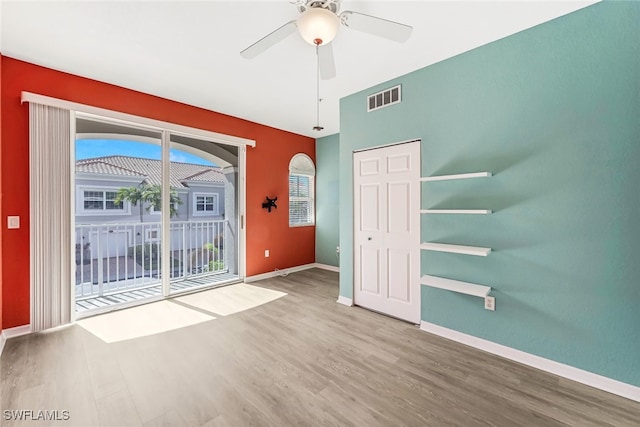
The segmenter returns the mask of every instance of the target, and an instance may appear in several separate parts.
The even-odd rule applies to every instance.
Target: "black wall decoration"
[[[277,208],[277,206],[275,202],[277,201],[277,195],[275,198],[271,199],[267,196],[266,199],[267,201],[263,203],[262,204],[262,208],[268,209],[269,214],[271,212],[271,208]]]

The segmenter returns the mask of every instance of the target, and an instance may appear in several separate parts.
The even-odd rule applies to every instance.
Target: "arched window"
[[[299,153],[292,157],[289,167],[289,223],[290,227],[299,226],[310,226],[315,224],[314,197],[314,189],[315,167],[311,158],[307,154]]]

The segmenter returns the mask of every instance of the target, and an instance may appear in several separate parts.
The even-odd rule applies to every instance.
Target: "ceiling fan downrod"
[[[291,3],[296,4],[300,13],[302,13],[309,9],[314,8],[321,8],[326,9],[336,14],[339,10],[339,4],[340,0],[300,0]]]
[[[320,70],[319,51],[319,47],[322,43],[322,39],[315,39],[314,42],[316,46],[316,58],[317,62],[316,73],[316,92],[317,96],[316,101],[316,124],[313,128],[314,131],[321,131],[325,128],[320,125],[319,121],[320,97],[319,89],[320,83]]]

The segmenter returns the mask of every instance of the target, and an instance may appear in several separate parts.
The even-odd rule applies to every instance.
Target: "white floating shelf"
[[[453,210],[433,209],[428,209],[419,211],[423,214],[491,214],[493,210]]]
[[[491,248],[468,246],[457,245],[437,243],[431,243],[427,242],[421,244],[421,249],[426,250],[444,252],[463,254],[469,255],[480,256],[487,256],[491,252]]]
[[[487,177],[492,176],[492,172],[478,172],[474,173],[470,173],[450,175],[433,176],[427,177],[422,177],[421,180],[423,182],[437,181],[446,180],[465,179]]]
[[[421,284],[432,287],[451,291],[483,298],[487,297],[491,290],[491,287],[477,284],[459,281],[435,276],[423,275],[420,282]]]

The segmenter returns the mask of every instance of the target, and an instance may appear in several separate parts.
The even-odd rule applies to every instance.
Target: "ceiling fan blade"
[[[345,11],[340,14],[341,21],[346,27],[399,42],[405,42],[410,36],[414,27],[403,24],[372,16],[351,11]]]
[[[251,59],[257,56],[295,32],[297,28],[295,20],[291,20],[274,31],[265,36],[239,53],[241,56],[247,59]]]
[[[332,43],[319,46],[318,51],[318,58],[320,70],[320,74],[323,80],[328,80],[336,77],[336,72],[334,56],[332,47]]]

